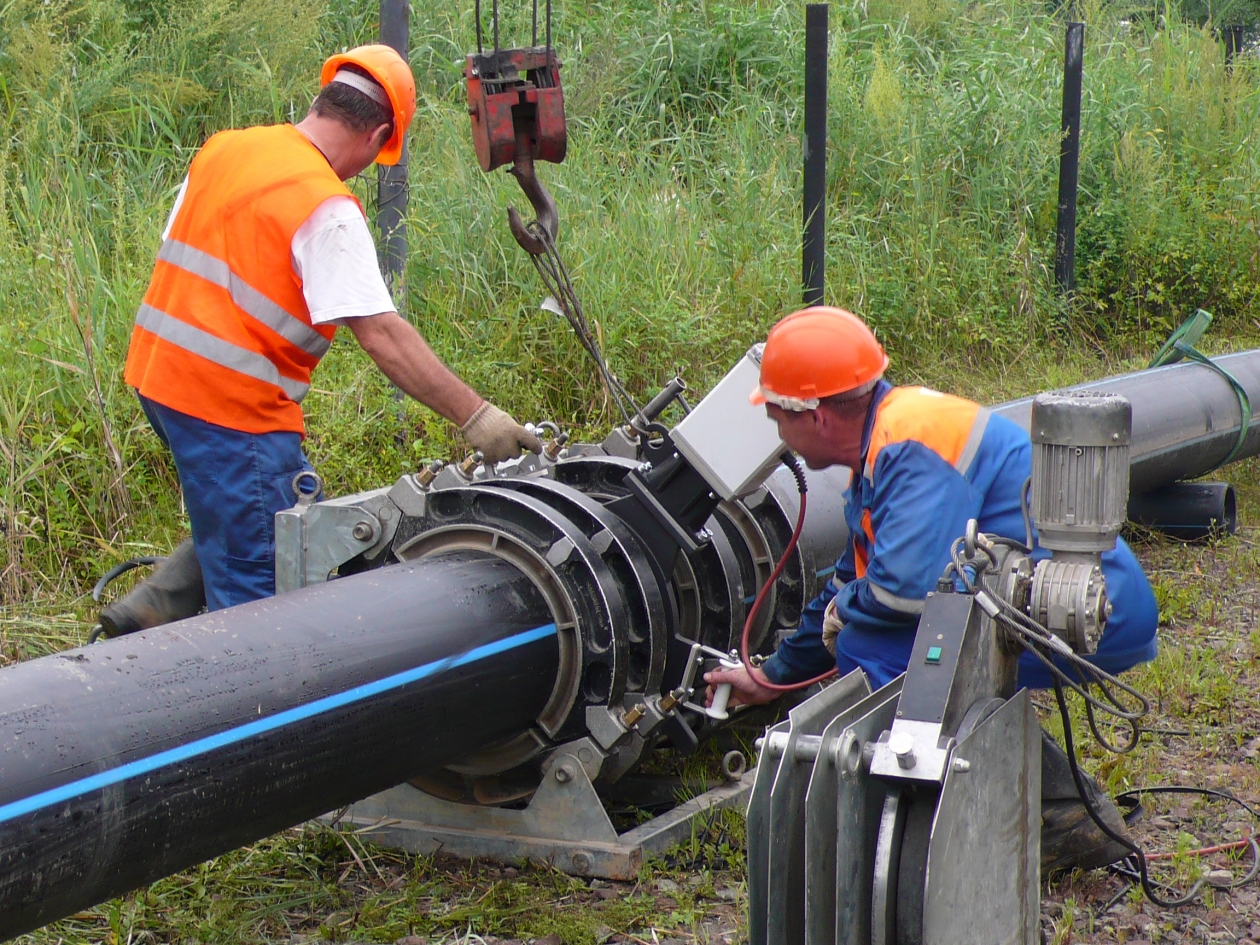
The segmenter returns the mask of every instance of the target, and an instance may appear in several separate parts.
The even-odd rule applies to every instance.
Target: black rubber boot
[[[206,604],[201,570],[192,539],[182,541],[159,567],[126,595],[103,608],[98,619],[102,634],[112,638],[196,615]]]
[[[1043,876],[1065,870],[1102,868],[1125,857],[1131,851],[1122,844],[1108,837],[1091,818],[1079,794],[1066,752],[1048,733],[1042,730],[1042,806],[1041,871]],[[1091,804],[1106,824],[1121,837],[1130,838],[1124,819],[1116,805],[1091,776],[1081,771]]]

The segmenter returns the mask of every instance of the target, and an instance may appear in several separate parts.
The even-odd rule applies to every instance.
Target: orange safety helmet
[[[850,312],[833,307],[817,306],[798,311],[780,320],[770,331],[762,353],[759,385],[750,393],[749,400],[754,406],[770,402],[786,410],[803,411],[816,409],[821,399],[843,393],[859,394],[871,389],[882,376],[889,363],[886,353],[866,324]]]
[[[353,64],[367,71],[385,90],[393,110],[394,132],[381,149],[375,163],[388,166],[396,165],[401,158],[405,136],[416,110],[415,82],[410,67],[398,52],[388,45],[375,44],[362,46],[329,57],[322,67],[320,79],[321,88],[327,85],[343,65]]]

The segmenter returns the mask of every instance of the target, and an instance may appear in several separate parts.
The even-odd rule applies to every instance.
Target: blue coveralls
[[[976,518],[981,532],[1025,540],[1020,494],[1032,468],[1030,437],[1014,423],[962,399],[919,388],[893,388],[881,380],[875,391],[862,440],[863,469],[855,474],[846,495],[846,520],[850,533],[849,544],[826,588],[803,611],[799,628],[762,667],[770,681],[782,684],[810,678],[836,666],[842,674],[861,667],[874,687],[881,687],[906,670],[923,603],[948,563],[951,543],[964,533],[968,519]],[[1107,593],[1113,610],[1091,662],[1114,674],[1156,657],[1157,604],[1147,578],[1130,548],[1122,540],[1101,558]],[[1020,662],[1019,685],[1036,689],[1051,686],[1050,673],[1029,653]],[[834,597],[842,624],[833,658],[821,641],[824,610]]]
[[[208,609],[212,611],[271,596],[275,593],[275,514],[296,504],[292,481],[299,472],[313,469],[301,448],[301,435],[287,430],[256,434],[229,429],[176,411],[140,395],[141,405],[155,432],[173,454],[201,568]]]

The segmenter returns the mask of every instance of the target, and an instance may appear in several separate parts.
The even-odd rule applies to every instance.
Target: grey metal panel
[[[870,777],[863,764],[847,771],[841,754],[841,776],[837,783],[835,846],[837,857],[835,881],[834,941],[839,945],[869,945],[871,938],[872,865],[874,861],[877,835],[887,787],[885,783]],[[903,675],[879,690],[864,702],[870,711],[851,724],[841,736],[842,740],[856,739],[859,747],[877,739],[882,732],[891,728],[904,679]]]
[[[853,727],[865,718],[876,715],[876,735],[891,723],[903,676],[841,713],[827,726],[822,735],[819,753],[806,794],[805,866],[806,870],[805,945],[834,945],[836,940],[837,864],[838,808],[847,804],[850,796],[857,797],[853,773],[837,769],[837,746],[842,741],[849,747],[850,737],[859,739],[857,750],[860,759],[860,738]]]
[[[749,906],[749,945],[767,945],[767,927],[770,817],[771,791],[782,759],[774,757],[763,747],[756,771],[752,794],[750,798],[746,826],[746,847]],[[786,720],[767,729],[763,746],[768,745],[772,734],[789,732],[792,723]]]
[[[807,879],[805,857],[805,797],[815,759],[797,758],[797,746],[803,736],[819,736],[836,715],[857,704],[870,695],[865,673],[855,670],[791,710],[789,736],[771,792],[770,815],[767,932],[772,945],[805,945],[805,887]]]
[[[1041,747],[1038,724],[1028,690],[1022,690],[957,746],[941,793],[929,848],[924,915],[924,945],[954,945],[973,942],[989,945],[1035,945],[1039,940],[1039,896]],[[961,762],[969,763],[969,770],[960,771]]]

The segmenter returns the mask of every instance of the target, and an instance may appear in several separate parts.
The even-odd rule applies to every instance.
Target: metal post
[[[828,3],[806,5],[804,138],[803,155],[803,214],[802,269],[803,298],[806,305],[822,305],[824,296],[826,232],[826,207],[827,83],[828,51]]]
[[[402,287],[407,248],[407,232],[405,220],[407,205],[407,168],[409,152],[405,141],[399,164],[390,167],[378,166],[377,222],[381,233],[381,266],[388,286],[400,308],[398,297]],[[380,41],[392,47],[408,60],[410,7],[408,0],[380,0]]]
[[[1067,24],[1063,90],[1062,121],[1057,230],[1057,246],[1055,270],[1057,283],[1064,294],[1070,294],[1075,288],[1075,249],[1079,156],[1084,24],[1079,22],[1071,22]]]
[[[1225,44],[1225,62],[1227,66],[1232,66],[1234,59],[1242,52],[1244,28],[1240,24],[1223,28]]]

